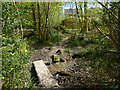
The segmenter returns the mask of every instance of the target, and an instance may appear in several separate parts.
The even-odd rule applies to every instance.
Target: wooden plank
[[[46,88],[59,87],[58,82],[56,81],[51,73],[47,67],[44,63],[43,60],[38,60],[40,61],[34,61],[33,64],[35,68],[35,72],[36,71],[40,84],[39,82],[40,86],[41,86],[41,85]]]

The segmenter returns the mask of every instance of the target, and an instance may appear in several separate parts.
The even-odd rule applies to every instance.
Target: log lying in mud
[[[35,70],[37,74],[39,81],[40,86],[42,86],[46,88],[60,87],[58,84],[58,83],[54,78],[52,74],[50,72],[47,67],[44,63],[43,60],[38,60],[40,61],[34,61],[33,64],[35,68]]]

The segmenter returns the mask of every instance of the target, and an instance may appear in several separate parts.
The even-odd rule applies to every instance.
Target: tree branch
[[[96,0],[98,4],[99,4],[106,9],[107,9],[108,12],[117,20],[118,20],[118,17],[108,8],[100,2],[97,0]]]

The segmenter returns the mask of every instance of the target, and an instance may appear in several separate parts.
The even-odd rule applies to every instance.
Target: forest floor
[[[38,60],[43,60],[47,66],[49,70],[50,70],[54,77],[58,82],[58,84],[62,86],[63,87],[70,87],[68,88],[75,87],[117,87],[117,84],[115,83],[120,82],[116,79],[118,78],[120,74],[119,69],[120,69],[120,65],[116,63],[110,63],[103,67],[103,63],[102,61],[102,65],[100,61],[95,61],[88,58],[83,58],[83,55],[79,54],[80,51],[85,49],[88,48],[92,48],[94,44],[90,44],[90,43],[84,46],[67,47],[66,44],[67,43],[69,38],[68,37],[64,37],[58,44],[51,46],[47,46],[35,48],[37,51],[32,55],[30,59],[32,62]],[[89,52],[84,55],[90,55],[94,53]]]

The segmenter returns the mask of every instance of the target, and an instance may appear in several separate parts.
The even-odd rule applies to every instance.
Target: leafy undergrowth
[[[31,76],[29,71],[31,67],[30,63],[29,58],[31,52],[28,50],[28,46],[26,42],[24,41],[26,40],[20,39],[20,37],[14,34],[12,34],[8,36],[3,35],[2,50],[2,80],[3,86],[2,84],[3,89],[8,88],[31,88],[34,84],[31,79]]]
[[[87,61],[91,61],[91,68],[93,68],[92,75],[93,79],[94,78],[93,80],[95,80],[94,83],[98,83],[94,86],[98,85],[96,86],[98,87],[102,88],[101,87],[105,88],[103,87],[112,88],[118,88],[120,85],[120,60],[119,62],[120,58],[120,53],[118,52],[112,52],[105,49],[101,49],[103,50],[99,49],[102,47],[97,47],[93,46],[93,47],[86,48],[80,51],[79,54],[80,56],[81,54],[81,59]]]
[[[52,31],[48,39],[44,42],[42,43],[45,45],[49,45],[50,46],[56,44],[60,42],[63,36],[63,34],[59,32],[53,32],[52,34]]]
[[[61,40],[63,36],[63,34],[59,32],[58,33],[55,29],[54,31],[51,31],[49,36],[48,34],[48,36],[45,41],[44,39],[41,41],[39,41],[38,36],[33,36],[27,39],[28,42],[30,46],[34,48],[35,49],[36,49],[47,46],[52,46],[59,43]]]
[[[85,40],[81,37],[76,37],[72,36],[68,39],[67,46],[69,47],[80,46],[84,46],[90,43],[86,40]]]

